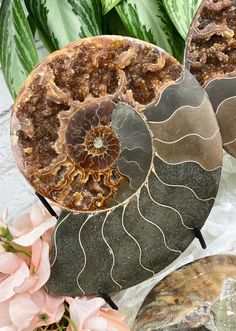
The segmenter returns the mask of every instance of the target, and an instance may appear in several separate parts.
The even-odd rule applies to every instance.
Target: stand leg
[[[43,196],[42,196],[37,192],[35,192],[36,195],[39,199],[50,214],[58,219],[58,216],[54,210]]]

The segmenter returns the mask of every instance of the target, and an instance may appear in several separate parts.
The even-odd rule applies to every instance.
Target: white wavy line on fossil
[[[208,82],[207,83],[205,86],[203,84],[205,90],[208,86],[209,85],[214,81],[219,80],[231,80],[236,79],[236,77],[234,76],[230,77],[230,76],[221,77],[223,76],[217,76],[219,77],[213,78]],[[231,75],[233,73],[232,71]]]
[[[215,138],[215,137],[219,132],[219,128],[211,137],[207,138],[195,133],[191,133],[181,137],[178,139],[174,141],[165,141],[157,138],[153,138],[153,139],[165,144],[174,144],[180,142],[180,141],[189,137],[193,137],[191,136],[197,137],[204,140],[209,141]]]
[[[132,238],[135,242],[139,249],[139,263],[143,269],[153,274],[154,276],[155,272],[154,271],[147,268],[143,265],[142,260],[142,249],[137,239],[130,234],[126,228],[124,222],[124,218],[125,210],[127,205],[125,205],[123,206],[122,217],[122,226],[124,230],[130,238]]]
[[[53,243],[55,251],[55,253],[53,261],[50,266],[50,267],[54,267],[52,266],[54,265],[57,258],[58,252],[58,250],[56,240],[56,236],[58,229],[63,222],[64,224],[64,221],[68,218],[71,213],[70,211],[60,222],[56,227],[56,228],[53,235]]]
[[[165,235],[162,229],[155,223],[149,220],[144,216],[143,215],[140,210],[139,201],[140,193],[137,197],[137,205],[138,211],[141,217],[147,222],[153,225],[154,226],[161,232],[163,239],[165,245],[168,250],[182,254],[180,253],[183,253],[179,250],[176,250],[171,248],[167,245]]]
[[[81,241],[81,233],[83,228],[90,219],[94,216],[96,215],[89,215],[84,222],[80,228],[79,233],[78,239],[84,256],[84,263],[82,268],[77,277],[77,284],[79,288],[83,294],[84,296],[85,292],[80,285],[79,280],[79,278],[85,269],[86,268],[87,260],[86,252],[85,251]]]
[[[193,189],[187,186],[179,184],[169,184],[160,179],[160,177],[159,177],[154,169],[152,169],[152,171],[158,180],[164,185],[171,187],[177,187],[184,188],[191,191],[197,199],[204,202],[207,201],[211,200],[215,200],[215,197],[203,198],[198,197],[198,196]]]
[[[112,259],[113,259],[112,266],[110,272],[110,276],[112,280],[115,284],[119,286],[120,289],[122,289],[121,283],[120,285],[114,278],[113,275],[113,270],[116,262],[115,260],[115,256],[114,252],[109,244],[106,239],[104,233],[104,229],[105,223],[107,219],[108,215],[112,212],[108,212],[105,217],[103,222],[101,231],[102,237],[105,243],[109,249],[110,253],[111,251]]]
[[[185,58],[183,63],[188,62],[194,65],[196,62],[193,61],[188,58]],[[188,70],[189,70],[189,69],[188,68]]]
[[[122,156],[119,160],[120,162],[120,160],[124,160],[125,163],[132,163],[133,164],[134,163],[140,171],[144,173],[144,171],[141,167],[137,162],[133,160],[129,160],[125,159],[126,158]]]
[[[203,100],[201,104],[197,106],[184,105],[176,109],[166,120],[162,121],[149,121],[147,120],[148,125],[149,123],[153,124],[157,123],[160,124],[165,123],[172,119],[176,114],[178,112],[187,107],[191,109],[196,109],[202,107],[205,101],[208,100],[207,94],[205,94]]]
[[[229,145],[234,143],[235,141],[236,143],[236,137],[231,141],[227,142],[222,145],[224,146]]]
[[[184,69],[182,72],[182,76],[178,79],[172,83],[172,82],[167,85],[159,94],[158,99],[154,106],[155,107],[157,106],[161,99],[162,95],[167,88],[168,90],[168,87],[173,86],[179,85],[184,82],[184,81],[186,77],[186,72]]]
[[[199,165],[204,171],[208,172],[212,172],[218,169],[222,168],[222,165],[221,165],[209,170],[209,169],[204,168],[203,165],[202,165],[198,162],[194,160],[185,160],[180,162],[172,163],[168,162],[161,157],[157,152],[156,150],[154,153],[156,157],[157,157],[163,161],[165,163],[169,165],[178,165],[186,163],[194,163]]]
[[[215,33],[215,34],[219,33],[219,28],[222,29],[223,29],[223,26],[217,25],[219,24],[211,23],[214,24],[214,27],[211,27],[211,29],[207,31],[208,26],[203,29],[198,29],[198,27],[193,25],[192,24],[191,30],[195,32],[195,35],[200,36],[199,38],[203,37],[203,38],[209,34],[210,34],[210,37],[212,32],[212,36]],[[215,29],[215,32],[213,32],[214,31]]]
[[[216,109],[215,115],[217,115],[219,111],[219,109],[222,105],[224,103],[229,100],[234,99],[236,99],[236,95],[235,95],[231,97],[229,97],[220,102],[220,103],[217,107],[217,111]]]
[[[185,224],[182,216],[179,211],[175,208],[168,205],[162,204],[156,201],[152,196],[149,189],[148,184],[144,187],[146,187],[150,198],[156,205],[172,210],[177,213],[180,218],[182,225],[186,228],[190,230],[194,229],[193,228],[188,226]]]
[[[122,156],[122,153],[126,152],[124,151],[130,152],[131,151],[132,152],[136,150],[141,150],[141,151],[146,153],[144,149],[141,147],[136,147],[132,148],[124,147],[121,153]],[[152,139],[151,137],[150,140]]]

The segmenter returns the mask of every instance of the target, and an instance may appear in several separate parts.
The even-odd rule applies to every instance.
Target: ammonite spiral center
[[[99,138],[95,138],[93,142],[93,144],[96,149],[100,149],[108,147],[107,146],[107,141],[103,140],[100,136]]]
[[[94,163],[93,170],[100,170],[105,169],[114,163],[117,159],[119,155],[120,149],[120,145],[119,140],[117,136],[112,129],[106,126],[101,126],[93,128],[86,134],[85,139],[85,146],[87,155],[92,155]]]
[[[66,148],[71,159],[78,165],[84,169],[95,171],[101,171],[109,168],[113,164],[115,163],[120,153],[120,144],[119,139],[114,131],[110,128],[112,117],[112,112],[116,105],[114,102],[108,101],[103,101],[98,108],[98,104],[92,104],[88,107],[84,109],[79,109],[71,119],[67,127],[65,135],[66,144]]]

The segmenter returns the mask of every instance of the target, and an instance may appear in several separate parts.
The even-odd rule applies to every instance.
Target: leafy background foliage
[[[0,59],[5,79],[13,98],[17,95],[18,90],[30,71],[34,68],[38,61],[38,57],[32,33],[29,25],[20,2],[20,0],[7,0],[2,3],[0,14]]]
[[[0,59],[5,79],[11,94],[15,98],[23,82],[27,77],[29,73],[39,61],[34,39],[35,33],[40,37],[49,52],[56,50],[77,39],[87,37],[104,34],[113,34],[130,36],[144,40],[159,46],[174,56],[180,61],[182,60],[186,36],[193,17],[201,0],[3,0],[0,9]]]

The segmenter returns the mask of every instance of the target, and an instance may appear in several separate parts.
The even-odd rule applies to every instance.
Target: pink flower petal
[[[21,236],[28,232],[32,230],[33,227],[30,219],[30,215],[29,214],[25,214],[14,220],[13,224],[9,224],[8,227],[10,232],[14,238]]]
[[[8,301],[1,302],[0,305],[0,325],[1,327],[10,326],[12,324],[9,313],[9,306],[10,300],[6,300]]]
[[[53,227],[48,230],[42,235],[42,239],[43,241],[48,243],[50,249],[51,251],[52,243],[52,237],[54,229],[54,227]]]
[[[42,242],[42,246],[40,260],[39,265],[35,267],[37,267],[36,274],[38,278],[37,282],[35,284],[30,290],[29,292],[32,293],[36,292],[38,290],[43,286],[44,286],[48,279],[49,279],[50,273],[49,251],[49,247],[47,243],[46,242]]]
[[[33,245],[36,241],[38,239],[50,228],[55,226],[57,222],[56,218],[53,217],[38,226],[28,233],[14,240],[13,242],[19,245],[26,247]]]
[[[44,289],[43,288],[38,291],[32,294],[31,297],[34,302],[34,303],[38,308],[39,306],[39,308],[41,312],[44,308],[46,304],[46,297],[47,295]]]
[[[30,291],[31,287],[32,289],[33,287],[36,283],[38,281],[38,277],[35,275],[29,275],[31,276],[27,277],[21,286],[15,288],[15,293],[25,293],[29,291]]]
[[[47,325],[52,324],[56,322],[59,322],[63,315],[65,310],[64,305],[64,298],[62,297],[56,297],[48,295],[43,288],[38,291],[34,293],[31,297],[34,302],[34,303],[40,310],[39,315],[43,314],[47,315],[48,318],[45,324],[45,321],[40,321],[39,316],[38,316],[37,320],[34,325],[34,328],[42,326],[46,324]]]
[[[44,219],[45,220],[51,217],[51,215],[42,204],[39,204],[39,206],[44,216],[43,215]],[[53,209],[56,213],[59,216],[61,212],[61,208],[60,206],[55,204],[50,201],[48,201]]]
[[[86,328],[90,330],[97,331],[106,331],[107,329],[107,323],[106,319],[102,317],[94,316],[85,321],[83,325],[83,329]]]
[[[65,300],[70,306],[71,304],[75,299],[71,297],[65,297]]]
[[[74,322],[79,331],[83,330],[83,325],[86,319],[96,314],[96,313],[105,303],[105,301],[101,298],[94,298],[90,300],[85,300],[77,298],[71,303],[71,304],[69,309],[71,318]]]
[[[45,309],[44,307],[44,312],[49,316],[49,320],[47,321],[51,324],[54,323],[59,322],[64,314],[65,310],[64,302],[64,298],[62,297],[55,297],[48,295],[47,294],[47,299]]]
[[[114,319],[118,321],[123,321],[125,319],[124,316],[117,311],[113,309],[109,308],[101,308],[101,309],[98,313],[99,316],[106,316],[106,318],[109,318]]]
[[[0,331],[16,331],[18,330],[14,327],[11,327],[7,326],[5,327],[0,327]]]
[[[6,252],[4,248],[3,249],[1,242],[0,245],[0,254],[1,254]]]
[[[33,205],[30,213],[30,218],[33,225],[33,229],[34,228],[38,226],[45,220],[45,216],[42,209],[39,205],[39,203],[38,205],[37,203]]]
[[[49,315],[53,315],[54,313],[63,302],[64,304],[64,297],[53,296],[51,295],[46,294],[46,303],[45,308],[48,314]],[[63,312],[64,314],[64,309]],[[64,305],[63,306],[64,308]]]
[[[108,328],[107,331],[113,330],[114,328],[118,330],[119,331],[130,331],[130,328],[123,322],[124,318],[124,316],[117,311],[114,310],[109,308],[103,308],[97,313],[97,317],[98,316],[105,318],[108,324]]]
[[[19,287],[29,275],[29,271],[28,267],[25,262],[22,262],[21,266],[18,268],[16,272],[8,277],[3,281],[0,284],[0,302],[2,302],[8,299],[14,295],[15,293],[14,289],[17,287]]]
[[[3,212],[1,217],[0,218],[0,227],[2,227],[6,228],[7,226],[8,211],[7,207]]]
[[[0,254],[0,271],[1,273],[10,274],[14,273],[19,267],[21,265],[22,261],[18,256],[12,253],[8,252],[5,252]]]
[[[22,330],[27,327],[28,327],[32,320],[34,319],[35,315],[39,313],[40,311],[39,307],[36,305],[29,294],[18,294],[20,295],[16,295],[10,303],[9,307],[9,311],[11,319],[14,325],[20,329],[17,330]]]
[[[31,267],[35,269],[35,271],[38,267],[40,262],[41,254],[43,243],[41,239],[38,239],[32,246],[32,252],[31,263]]]

